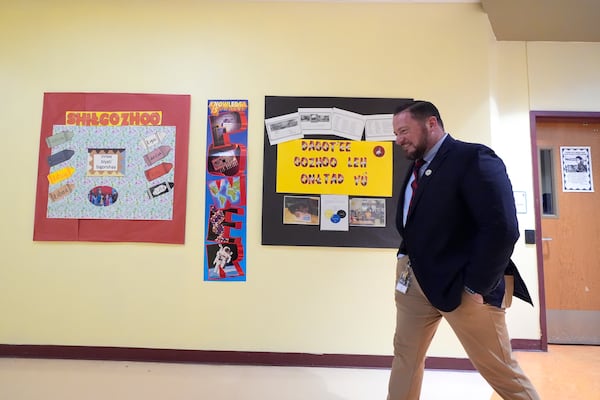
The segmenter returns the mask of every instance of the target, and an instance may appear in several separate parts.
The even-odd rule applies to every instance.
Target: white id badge
[[[410,268],[408,264],[403,271],[400,275],[400,276],[397,283],[396,288],[400,293],[404,294],[407,292],[410,285],[411,274],[410,273]]]
[[[399,280],[396,286],[396,290],[403,294],[407,294],[406,293],[408,289],[408,285],[407,284],[400,281]]]

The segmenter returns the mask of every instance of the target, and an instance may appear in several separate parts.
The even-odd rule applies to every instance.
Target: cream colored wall
[[[539,306],[539,296],[536,249],[534,245],[524,245],[524,229],[535,229],[533,185],[532,164],[528,99],[528,85],[526,43],[522,42],[493,42],[490,47],[490,65],[492,88],[490,98],[492,145],[495,150],[503,159],[506,164],[514,191],[525,192],[527,202],[526,207],[527,213],[517,213],[521,233],[521,237],[515,249],[513,257],[536,305],[535,313],[531,306],[521,301],[515,301],[507,315],[511,337],[534,339],[540,339]]]
[[[6,226],[0,233],[4,257],[0,271],[0,343],[113,346],[217,350],[367,354],[390,355],[394,324],[393,283],[394,250],[260,246],[264,95],[379,97],[414,97],[433,101],[441,109],[447,129],[457,138],[493,144],[505,158],[516,190],[531,191],[532,182],[519,168],[528,156],[525,148],[513,155],[512,142],[528,147],[529,86],[535,87],[530,54],[535,45],[497,43],[491,36],[487,17],[476,4],[347,4],[241,3],[175,0],[165,1],[92,2],[33,1],[1,5],[0,21],[0,114],[4,126],[5,166],[0,174],[5,188],[0,214]],[[192,98],[186,242],[184,246],[141,244],[32,242],[32,234],[37,158],[43,93],[54,91],[122,92],[190,94]],[[205,133],[207,99],[247,98],[250,102],[248,185],[247,283],[204,283],[202,269]],[[538,309],[517,303],[508,314],[510,331],[516,338],[539,339]],[[430,348],[430,356],[464,357],[464,352],[444,323]],[[534,250],[519,243],[515,257],[537,296]],[[522,216],[521,229],[533,224],[532,197],[528,215]]]
[[[530,77],[530,110],[575,111],[600,111],[600,43],[571,43],[533,42],[527,44],[528,73]]]

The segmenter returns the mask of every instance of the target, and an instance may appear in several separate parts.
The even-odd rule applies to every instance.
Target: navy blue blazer
[[[401,223],[405,188],[412,171],[412,166],[407,174],[400,196],[396,222],[401,238],[399,253],[409,254],[413,271],[424,293],[433,306],[443,311],[451,311],[459,306],[465,286],[486,297],[503,282],[505,274],[515,275],[515,296],[531,303],[531,299],[524,283],[510,258],[519,233],[512,187],[503,162],[491,149],[483,145],[458,141],[448,135],[434,158],[421,176],[405,226]]]

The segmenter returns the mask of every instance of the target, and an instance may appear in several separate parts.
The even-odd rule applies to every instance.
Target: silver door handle
[[[554,240],[550,237],[542,237],[542,241],[551,241]]]

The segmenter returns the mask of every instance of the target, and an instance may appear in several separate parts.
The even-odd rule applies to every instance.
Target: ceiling
[[[375,3],[389,2],[408,3],[480,3],[487,15],[497,40],[502,41],[545,41],[568,42],[600,42],[600,0],[261,0],[266,1],[350,2]]]
[[[600,42],[600,0],[481,0],[482,6],[488,17],[497,40],[506,41],[551,41],[574,42]]]

